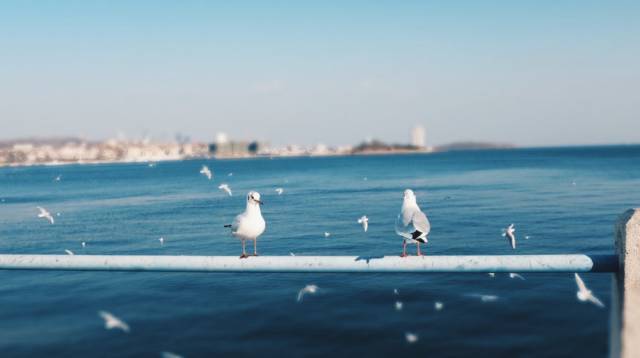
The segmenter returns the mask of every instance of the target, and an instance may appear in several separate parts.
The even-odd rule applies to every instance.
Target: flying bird
[[[82,243],[81,241],[81,245],[83,248],[86,247],[86,242],[83,241]]]
[[[183,358],[183,357],[177,354],[171,352],[165,351],[163,352],[161,352],[161,358]]]
[[[242,246],[242,254],[239,258],[247,258],[248,256],[245,250],[245,244],[246,240],[254,241],[254,252],[253,256],[258,256],[257,251],[257,238],[265,231],[266,225],[265,221],[261,213],[260,207],[263,203],[260,199],[260,194],[254,191],[248,192],[247,199],[246,208],[244,212],[236,216],[232,224],[224,226],[230,228],[233,236],[241,240]]]
[[[494,278],[495,278],[495,273],[491,272],[488,273],[489,277]]]
[[[604,308],[605,306],[592,292],[592,291],[587,288],[584,282],[578,274],[574,272],[576,283],[578,287],[578,290],[576,294],[579,301],[584,302],[588,301],[594,304],[599,307]]]
[[[329,237],[331,234],[328,232],[324,232],[324,237]]]
[[[275,190],[278,195],[282,195],[284,191],[284,189],[282,188],[276,188]]]
[[[161,245],[165,244],[164,243],[164,239],[165,238],[161,237],[158,239]]]
[[[362,225],[364,232],[367,232],[368,228],[368,224],[369,218],[368,220],[367,216],[363,216],[357,220],[358,223]]]
[[[61,181],[62,175],[58,175],[54,180],[58,182]]]
[[[44,208],[39,206],[36,208],[40,210],[39,211],[38,218],[44,218],[48,220],[51,224],[54,224],[54,220],[53,216]]]
[[[509,273],[509,277],[512,279],[517,278],[521,280],[525,280],[525,278],[519,274],[517,273]]]
[[[74,255],[74,253],[70,250],[66,249],[65,251],[67,254],[68,255]]]
[[[399,301],[396,301],[395,304],[395,308],[397,311],[401,311],[403,307],[403,303]]]
[[[232,196],[232,192],[230,188],[227,183],[223,183],[219,185],[218,188],[219,189],[225,192],[230,196]]]
[[[403,197],[403,203],[395,225],[395,232],[403,238],[403,251],[401,257],[406,257],[406,247],[407,243],[416,243],[417,247],[417,255],[422,256],[420,249],[420,243],[428,243],[428,238],[427,237],[430,231],[430,223],[426,215],[421,210],[417,203],[416,197],[413,191],[409,189],[405,189]]]
[[[442,302],[436,301],[434,304],[434,308],[436,311],[440,311],[444,308],[444,304]]]
[[[406,332],[405,334],[405,338],[408,343],[411,344],[412,344],[418,341],[419,338],[418,335],[410,332]]]
[[[507,228],[503,229],[503,231],[502,236],[507,238],[512,248],[512,249],[516,249],[515,227],[514,224],[510,224]]]
[[[131,330],[127,323],[115,316],[109,312],[105,311],[99,311],[98,313],[100,317],[104,320],[105,324],[105,329],[109,330],[112,329],[119,329],[127,333]]]
[[[203,165],[199,173],[202,174],[208,178],[208,180],[211,180],[213,178],[213,174],[212,173],[208,167],[209,166]]]
[[[298,293],[297,298],[297,302],[301,302],[302,301],[305,294],[315,294],[319,288],[317,285],[311,284],[310,284],[301,289]]]

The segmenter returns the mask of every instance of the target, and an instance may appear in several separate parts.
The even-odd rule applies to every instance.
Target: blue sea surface
[[[512,222],[517,226],[518,254],[613,253],[613,224],[625,209],[640,206],[640,146],[591,147],[472,151],[414,155],[226,160],[196,160],[158,163],[154,168],[143,163],[0,168],[0,253],[65,254],[65,248],[79,254],[240,255],[240,243],[223,227],[244,209],[246,192],[257,189],[262,195],[267,229],[257,245],[261,255],[400,255],[402,241],[393,231],[404,188],[412,188],[433,226],[426,255],[514,254],[500,230]],[[525,281],[497,273],[494,279],[485,274],[269,274],[0,271],[0,357],[157,357],[165,350],[187,357],[236,356],[354,357],[411,356],[451,357],[474,356],[507,357],[601,357],[607,355],[609,310],[577,301],[573,274],[523,274]],[[608,306],[611,287],[611,274],[583,274],[586,283]],[[105,329],[97,311],[106,310],[130,323],[131,333]],[[312,282],[321,288],[297,304],[297,290]],[[58,215],[54,226],[37,217],[39,205]],[[198,173],[204,163],[215,173],[212,182]],[[216,188],[225,181],[235,193],[231,198]],[[363,214],[370,218],[367,234],[356,221]],[[498,295],[496,302],[482,302],[474,294]],[[405,339],[405,332],[417,333],[419,340],[411,345]],[[395,311],[395,300],[403,301],[403,311]],[[441,311],[434,310],[436,300],[445,304]],[[274,192],[277,187],[285,188],[282,196]]]

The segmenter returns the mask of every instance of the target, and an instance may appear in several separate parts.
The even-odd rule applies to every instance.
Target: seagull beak
[[[260,205],[264,205],[263,201],[259,200],[256,200],[256,202]]]

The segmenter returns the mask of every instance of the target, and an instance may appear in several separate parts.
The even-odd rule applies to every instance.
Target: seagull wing
[[[419,211],[415,211],[412,218],[412,222],[415,229],[421,232],[426,235],[429,234],[430,230],[430,224],[427,217],[426,216],[422,211],[418,210]]]
[[[588,300],[593,303],[599,307],[603,308],[606,306],[594,295],[592,294],[588,296]]]
[[[579,291],[584,292],[588,291],[588,290],[584,282],[581,278],[577,273],[574,273],[576,283],[579,289]]]

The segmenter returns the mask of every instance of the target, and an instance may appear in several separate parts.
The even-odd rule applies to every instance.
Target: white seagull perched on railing
[[[217,188],[225,192],[230,196],[232,196],[232,192],[228,184],[224,183],[220,184]]]
[[[577,291],[576,295],[579,301],[584,302],[588,301],[594,304],[599,307],[603,308],[606,306],[594,295],[593,295],[592,291],[587,288],[584,282],[578,274],[574,272],[576,283],[578,287],[578,291]]]
[[[100,311],[97,313],[101,316],[105,323],[105,329],[109,330],[112,329],[119,329],[127,333],[131,330],[127,323],[115,316],[109,312],[105,311]]]
[[[403,197],[403,202],[400,213],[397,218],[395,226],[395,232],[403,238],[403,251],[401,257],[406,257],[406,247],[407,243],[417,243],[417,255],[422,256],[420,249],[420,243],[428,243],[428,238],[427,237],[430,232],[430,223],[426,215],[422,212],[417,203],[416,197],[413,191],[409,189],[405,189]]]
[[[516,249],[515,227],[514,224],[510,224],[507,228],[503,229],[503,231],[502,236],[507,238],[512,248],[512,249]]]
[[[39,206],[37,206],[37,208],[39,211],[38,218],[43,218],[47,219],[52,225],[55,222],[53,216],[50,214],[51,213],[44,208]]]
[[[208,180],[211,180],[213,178],[213,174],[212,173],[208,167],[209,166],[203,165],[199,173],[202,174],[208,178]]]
[[[363,216],[357,220],[357,223],[361,224],[363,228],[364,232],[367,232],[368,228],[368,222],[369,220],[367,216]]]
[[[246,240],[254,241],[254,252],[253,256],[258,256],[257,251],[257,238],[265,231],[266,225],[265,221],[261,213],[260,207],[263,203],[260,199],[260,194],[254,191],[248,192],[247,199],[246,208],[244,212],[236,216],[232,224],[224,226],[232,229],[231,234],[242,241],[242,254],[239,258],[247,258],[248,256],[245,250],[245,244]]]

